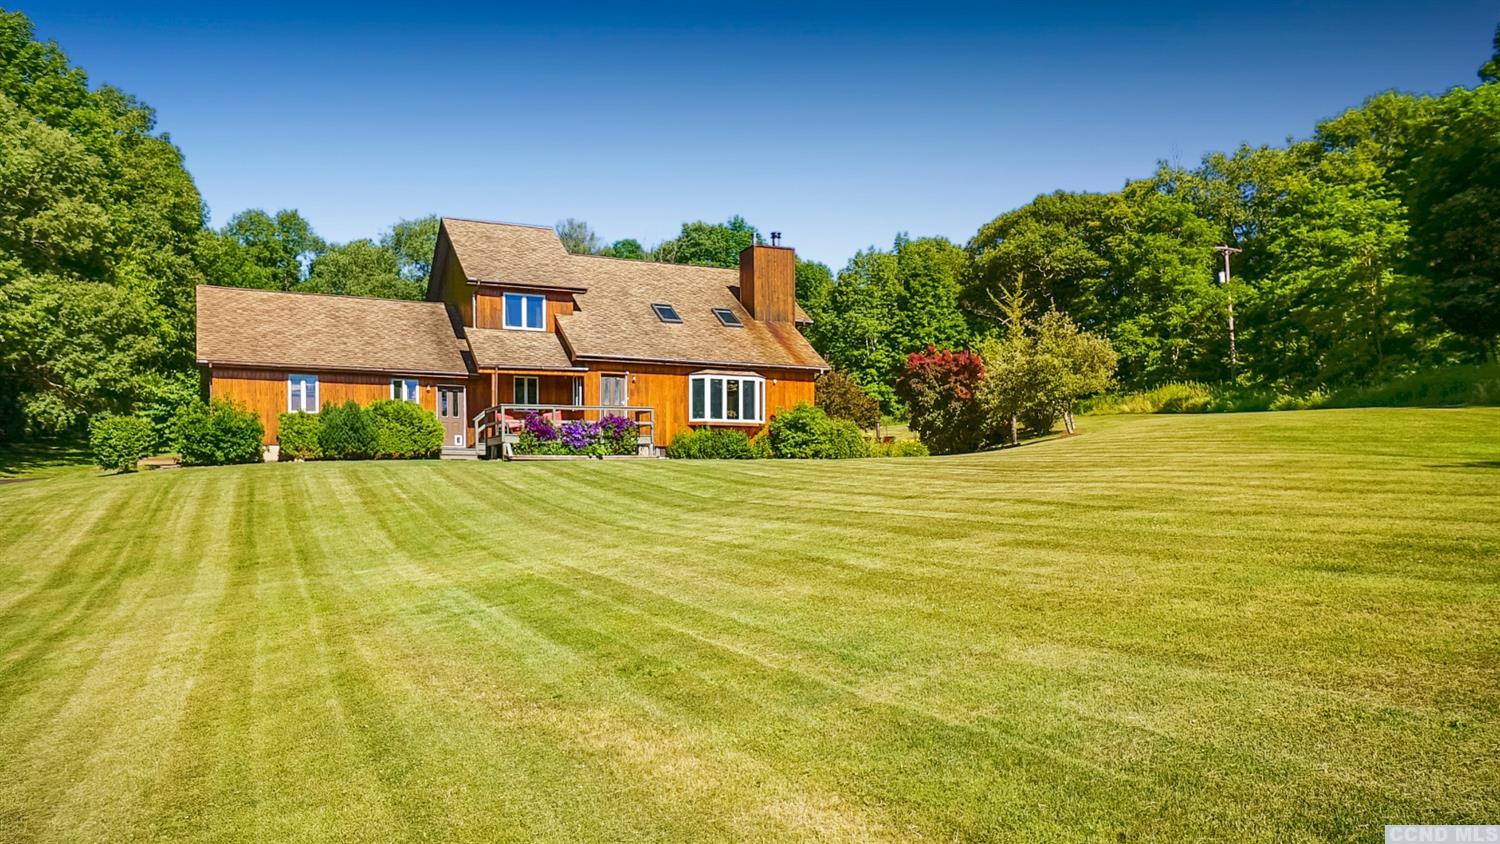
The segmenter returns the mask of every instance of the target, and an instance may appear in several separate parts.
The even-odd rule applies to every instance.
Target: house
[[[726,425],[753,433],[781,409],[813,399],[815,379],[829,367],[801,334],[809,320],[795,301],[795,252],[788,247],[753,245],[741,252],[739,269],[710,268],[568,254],[552,228],[445,218],[441,224],[425,301],[414,302],[204,286],[198,289],[197,357],[212,397],[232,400],[256,412],[266,426],[266,445],[276,443],[277,415],[288,410],[314,411],[329,403],[395,398],[415,401],[439,415],[451,449],[492,447],[527,405],[561,418],[592,418],[615,411],[641,423],[649,443],[662,448],[681,429]]]

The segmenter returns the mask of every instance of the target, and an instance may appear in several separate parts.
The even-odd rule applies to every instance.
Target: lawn
[[[1319,839],[1378,840],[1384,822],[1500,822],[1500,410],[1375,410],[1084,418],[1079,436],[975,456],[838,462],[315,463],[166,471],[124,477],[63,476],[0,488],[0,840],[584,840]]]

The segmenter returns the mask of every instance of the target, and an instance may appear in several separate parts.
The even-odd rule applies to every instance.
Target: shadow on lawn
[[[1428,468],[1473,468],[1500,469],[1500,460],[1476,460],[1471,461],[1435,464],[1429,464]]]
[[[66,438],[57,438],[15,443],[0,444],[0,480],[17,480],[57,474],[84,469],[91,466],[89,454],[82,440]]]

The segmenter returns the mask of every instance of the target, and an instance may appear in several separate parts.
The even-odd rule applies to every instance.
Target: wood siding
[[[584,374],[584,404],[598,404],[600,400],[600,376],[604,374],[623,374],[627,376],[627,404],[635,406],[654,407],[655,429],[654,439],[658,446],[666,446],[677,432],[709,423],[689,423],[689,375],[706,367],[691,365],[627,363],[591,363],[590,371]],[[766,379],[766,421],[778,412],[804,401],[811,403],[814,399],[816,372],[762,368],[752,370]],[[753,435],[762,425],[756,424],[712,423],[716,426],[740,428]]]
[[[265,428],[264,444],[275,444],[277,440],[279,415],[288,411],[288,376],[294,374],[317,375],[319,407],[351,400],[363,404],[391,397],[391,381],[398,377],[414,377],[396,374],[327,372],[314,370],[297,370],[214,368],[208,371],[209,398],[228,400],[257,414]],[[430,412],[436,409],[435,387],[439,384],[464,384],[466,379],[418,377],[420,404]]]
[[[465,324],[473,327],[498,329],[503,328],[503,300],[504,288],[485,287],[476,290],[469,288],[475,293],[474,300],[477,304],[478,322],[474,323],[468,313],[470,305],[464,306]],[[557,316],[573,314],[574,310],[574,301],[570,293],[548,292],[546,295],[545,318],[547,332],[555,333],[557,329]],[[523,291],[534,294],[536,291]]]
[[[789,248],[753,245],[740,252],[740,298],[747,311],[756,319],[769,322],[793,322],[795,318],[795,251]]]

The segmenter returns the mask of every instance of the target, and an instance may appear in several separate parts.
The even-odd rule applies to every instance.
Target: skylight
[[[674,307],[669,304],[658,303],[651,305],[659,319],[664,323],[681,323],[682,319],[677,312]]]
[[[714,308],[713,313],[725,327],[743,327],[743,324],[736,314],[731,310],[726,308]]]

